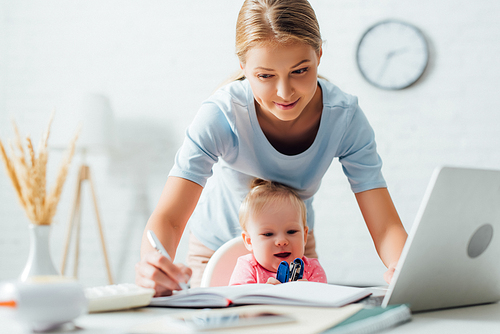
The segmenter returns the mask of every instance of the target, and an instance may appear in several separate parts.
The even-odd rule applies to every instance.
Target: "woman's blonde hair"
[[[275,43],[282,44],[295,42],[299,42],[312,46],[315,51],[319,54],[323,43],[321,37],[319,25],[314,11],[310,4],[307,0],[246,0],[242,6],[239,13],[236,26],[236,54],[242,64],[245,64],[247,52],[252,48],[267,43]],[[244,79],[243,71],[241,71],[232,77],[231,81]]]
[[[246,231],[246,225],[251,215],[260,213],[266,208],[282,204],[283,202],[288,201],[300,214],[304,229],[307,225],[306,208],[305,204],[294,189],[277,182],[256,178],[252,181],[251,188],[249,192],[241,204],[239,212],[239,221],[243,230]]]

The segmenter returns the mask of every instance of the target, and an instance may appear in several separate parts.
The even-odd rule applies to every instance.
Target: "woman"
[[[178,283],[187,281],[192,274],[191,287],[198,286],[205,265],[213,252],[225,242],[241,233],[238,221],[238,209],[255,177],[276,181],[296,189],[307,206],[309,231],[305,256],[315,258],[314,223],[312,200],[320,185],[321,180],[334,158],[338,158],[348,179],[380,257],[388,269],[384,276],[386,281],[390,281],[407,236],[388,192],[381,170],[382,162],[376,151],[373,131],[353,96],[344,93],[331,83],[318,78],[317,70],[322,56],[322,40],[314,11],[306,0],[246,0],[238,16],[236,35],[236,52],[239,58],[242,74],[239,78],[220,89],[202,105],[188,131],[183,145],[177,154],[175,164],[170,173],[159,202],[148,222],[145,231],[152,228],[173,258],[188,219],[191,231],[187,267],[173,263],[153,250],[143,234],[140,262],[136,266],[136,283],[142,286],[155,288],[158,295],[166,295],[179,288]]]

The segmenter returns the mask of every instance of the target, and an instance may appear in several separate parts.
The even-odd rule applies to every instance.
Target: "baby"
[[[318,260],[305,257],[304,253],[308,230],[306,219],[306,208],[304,203],[294,190],[277,182],[255,179],[252,183],[251,190],[242,203],[239,213],[239,220],[243,231],[242,235],[245,247],[253,253],[239,257],[237,263],[230,279],[229,285],[236,285],[254,283],[262,283],[279,284],[280,282],[275,278],[278,267],[281,261],[291,262],[296,258],[301,258],[304,263],[304,269],[303,280],[327,283],[326,275]]]

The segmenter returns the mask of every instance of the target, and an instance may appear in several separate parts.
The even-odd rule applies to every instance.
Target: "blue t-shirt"
[[[277,151],[269,142],[259,125],[255,109],[253,92],[247,80],[233,82],[220,89],[204,102],[192,123],[187,130],[185,141],[176,156],[174,166],[169,175],[183,178],[194,182],[204,187],[201,197],[188,223],[193,234],[208,248],[215,250],[223,244],[241,233],[238,217],[240,204],[248,192],[252,180],[256,177],[279,182],[296,189],[306,204],[308,225],[310,229],[314,229],[314,212],[312,206],[313,195],[318,191],[322,178],[334,158],[338,158],[354,193],[387,186],[381,172],[382,162],[376,150],[373,130],[358,105],[356,97],[347,94],[328,81],[318,79],[322,91],[323,107],[319,129],[313,144],[305,151],[296,155],[285,155]]]

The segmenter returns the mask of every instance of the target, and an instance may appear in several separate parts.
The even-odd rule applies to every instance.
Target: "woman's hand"
[[[190,268],[182,264],[174,264],[168,259],[155,250],[147,252],[139,262],[135,265],[136,277],[136,284],[143,287],[156,289],[155,297],[162,296],[167,296],[171,295],[173,290],[182,290],[178,283],[187,283],[191,277],[192,271]]]
[[[193,270],[181,264],[173,264],[172,261],[163,256],[152,247],[148,239],[147,234],[147,230],[153,230],[168,254],[175,259],[175,252],[183,233],[188,220],[197,204],[203,188],[199,185],[195,183],[182,178],[174,177],[168,177],[158,204],[147,223],[143,233],[141,247],[141,261],[136,264],[136,284],[144,287],[156,289],[156,296],[171,295],[173,290],[179,290],[181,289],[178,283],[186,283],[190,278]]]
[[[395,270],[396,265],[397,263],[393,264],[391,264],[388,269],[384,274],[384,279],[389,285],[393,277]]]

